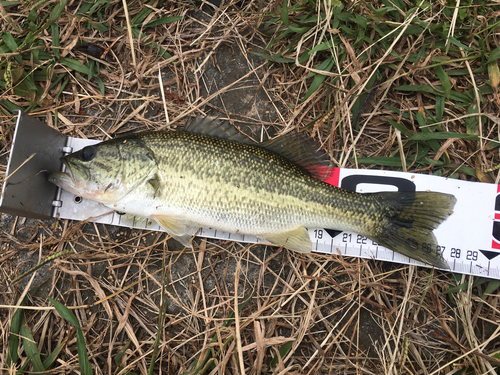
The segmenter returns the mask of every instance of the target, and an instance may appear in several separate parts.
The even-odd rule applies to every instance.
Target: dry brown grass
[[[80,373],[74,328],[57,314],[45,296],[49,296],[71,308],[82,326],[89,357],[95,374],[148,373],[157,334],[160,339],[154,374],[183,374],[210,351],[213,359],[200,374],[259,374],[266,371],[274,357],[276,362],[268,374],[417,374],[494,373],[498,367],[500,310],[498,293],[481,298],[486,284],[473,287],[473,278],[419,268],[336,256],[300,255],[264,246],[197,239],[193,252],[183,250],[160,233],[113,228],[92,223],[20,221],[2,215],[0,265],[0,372],[16,374],[7,361],[11,321],[21,295],[27,292],[29,284],[13,285],[9,282],[41,257],[66,248],[76,251],[38,272],[25,310],[26,322],[41,353],[51,353],[59,343],[66,342],[50,373]],[[344,62],[336,61],[323,85],[306,100],[302,100],[312,80],[307,73],[317,71],[316,56],[299,63],[300,53],[330,33],[338,33],[321,23],[298,40],[297,51],[283,54],[297,64],[268,64],[249,53],[268,43],[271,36],[261,32],[267,14],[275,12],[282,2],[246,2],[203,12],[187,1],[148,5],[135,1],[110,1],[102,14],[110,29],[104,33],[85,26],[86,18],[74,15],[84,2],[70,0],[57,22],[60,32],[60,56],[86,61],[91,58],[72,50],[81,40],[110,48],[116,63],[101,62],[99,75],[106,88],[103,96],[96,82],[58,62],[48,71],[37,107],[30,113],[65,134],[85,138],[105,139],[131,131],[176,129],[191,115],[212,114],[249,124],[244,130],[257,140],[270,134],[302,131],[314,137],[338,167],[361,167],[358,158],[392,156],[405,160],[401,169],[431,173],[440,165],[418,166],[405,162],[415,151],[386,119],[404,123],[414,134],[422,130],[414,117],[405,119],[387,106],[428,118],[435,113],[435,97],[425,92],[400,92],[394,88],[403,85],[440,85],[432,71],[432,54],[415,63],[408,60],[424,36],[402,34],[362,62],[360,53],[375,46],[352,47],[354,40],[341,38],[348,52]],[[467,171],[476,171],[476,179],[499,182],[500,174],[493,169],[500,163],[494,138],[498,139],[499,95],[490,92],[480,106],[481,113],[493,115],[493,122],[479,122],[476,132],[480,140],[452,139],[440,142],[439,150],[428,149],[427,156],[437,162],[446,157],[451,162],[441,173],[471,179]],[[142,30],[173,56],[164,60],[155,50],[128,33],[126,13],[132,20],[146,5],[154,10],[143,23],[166,16],[183,16],[183,20]],[[453,90],[463,93],[488,78],[472,71],[481,60],[466,58],[449,63],[451,67],[471,72],[450,79]],[[358,127],[354,122],[351,108],[379,67],[392,65],[361,117]],[[456,106],[454,99],[447,99],[440,130],[465,133],[466,108]],[[31,6],[27,4],[0,9],[2,28],[17,36]],[[460,21],[443,16],[443,6],[435,4],[431,13],[416,12],[402,19],[397,34],[405,30],[416,16],[433,23]],[[4,164],[11,145],[13,117],[2,108],[2,158]],[[8,89],[0,97],[26,109],[33,101]],[[39,49],[53,54],[50,29],[41,34]],[[56,1],[48,1],[35,6],[40,17],[49,14]],[[375,2],[350,4],[351,11],[366,14]],[[499,33],[491,33],[485,42],[491,51],[498,45]],[[270,55],[286,49],[288,38],[273,44]],[[158,333],[158,316],[163,302],[166,306],[164,325]],[[57,75],[67,73],[68,81],[49,87]],[[232,74],[231,64],[247,65],[245,73]],[[332,6],[322,4],[327,19],[334,17]],[[27,361],[26,353],[21,351],[17,367]],[[34,69],[44,62],[23,61]],[[444,293],[459,283],[465,288]]]

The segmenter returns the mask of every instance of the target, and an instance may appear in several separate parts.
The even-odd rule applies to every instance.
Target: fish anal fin
[[[180,236],[174,235],[170,233],[169,234],[170,236],[177,241],[187,248],[192,248],[192,240],[194,235],[188,235],[188,234]]]
[[[312,245],[309,234],[304,227],[299,227],[291,231],[276,233],[271,233],[260,235],[266,240],[273,244],[285,247],[285,248],[301,253],[309,253],[312,249]]]
[[[188,248],[192,248],[191,243],[197,229],[190,221],[184,218],[180,217],[161,215],[154,215],[153,218],[170,236]]]

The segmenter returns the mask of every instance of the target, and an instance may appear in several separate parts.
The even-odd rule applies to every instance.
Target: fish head
[[[48,177],[49,181],[74,194],[80,196],[103,203],[114,203],[121,200],[147,180],[149,175],[155,175],[156,161],[153,152],[144,143],[141,139],[116,139],[85,147],[79,151],[63,157],[61,160],[66,167],[66,172],[51,172]]]

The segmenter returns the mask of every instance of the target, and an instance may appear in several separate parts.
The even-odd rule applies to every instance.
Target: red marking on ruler
[[[492,239],[492,243],[491,247],[494,249],[500,249],[500,244],[493,240]]]

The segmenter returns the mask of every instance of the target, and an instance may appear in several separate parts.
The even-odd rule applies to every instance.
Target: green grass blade
[[[151,7],[143,7],[136,16],[132,19],[131,24],[132,26],[136,27],[141,26],[142,23],[151,12],[153,11]],[[153,5],[155,1],[151,1],[148,5]]]
[[[0,4],[5,7],[6,6],[10,6],[19,5],[23,3],[24,2],[18,1],[1,1]]]
[[[78,357],[81,370],[81,374],[86,375],[91,375],[93,374],[91,365],[88,356],[85,340],[81,328],[77,328],[77,341]]]
[[[453,138],[468,139],[475,140],[479,140],[478,136],[470,134],[465,134],[454,132],[436,132],[434,133],[419,133],[412,135],[407,139],[410,141],[422,141],[437,140]]]
[[[66,320],[75,327],[77,328],[77,345],[79,362],[82,374],[87,375],[92,375],[92,368],[89,360],[84,337],[79,323],[76,317],[71,310],[61,303],[56,301],[50,297],[47,297],[58,313]]]
[[[372,164],[386,166],[401,167],[402,165],[400,158],[396,157],[368,157],[366,158],[359,158],[357,159],[358,163],[363,164]]]
[[[36,342],[35,342],[31,333],[23,318],[23,324],[21,325],[20,334],[22,338],[24,351],[25,351],[27,356],[33,367],[33,371],[39,374],[46,374],[45,369],[41,360],[41,356],[38,350]]]
[[[115,362],[119,367],[122,363],[122,360],[124,355],[128,349],[131,343],[131,341],[127,341],[123,347],[117,354],[115,358]]]
[[[491,279],[479,277],[475,277],[473,283],[472,288],[478,287],[479,286],[490,281]]]
[[[2,39],[5,44],[9,49],[12,52],[17,52],[18,45],[17,44],[14,38],[10,32],[4,31],[2,34]]]
[[[65,73],[64,78],[64,80],[61,85],[61,86],[56,95],[55,98],[59,98],[59,97],[63,92],[65,88],[69,82],[70,81],[70,77],[68,77]]]
[[[425,92],[433,94],[438,94],[438,93],[435,89],[430,86],[426,85],[402,85],[397,87],[396,86],[396,90],[408,92],[413,92],[418,91]]]
[[[22,34],[22,29],[14,22],[13,21],[5,9],[6,8],[4,8],[0,10],[0,14],[4,17],[2,18],[7,21],[10,25],[18,34]],[[21,2],[13,1],[0,1],[0,3],[2,7],[11,6],[22,4]]]
[[[102,33],[104,33],[108,31],[109,29],[108,24],[105,22],[100,23],[98,22],[89,22],[90,27],[97,30]]]
[[[165,59],[172,57],[166,50],[155,42],[153,42],[151,38],[148,37],[139,30],[135,28],[132,28],[132,32],[136,38],[140,38],[143,43],[149,47],[151,47],[158,50],[161,56]]]
[[[4,107],[9,111],[9,114],[12,114],[14,111],[22,109],[21,107],[16,104],[15,104],[10,101],[6,99],[1,102]]]
[[[395,128],[397,129],[403,134],[408,137],[409,137],[413,134],[401,124],[400,124],[389,118],[386,118],[386,119],[389,123],[391,125]]]
[[[487,61],[487,64],[495,62],[499,59],[500,59],[500,47],[498,47],[494,49],[490,54]]]
[[[54,76],[51,84],[49,88],[49,90],[52,90],[65,76],[64,72],[63,74],[56,75]]]
[[[419,91],[441,96],[445,95],[444,90],[441,86],[436,86],[435,85],[436,89],[435,89],[427,85],[402,85],[394,88],[397,90],[407,92],[412,92]],[[450,99],[463,103],[470,103],[471,99],[467,95],[463,94],[457,92],[452,90],[450,93]],[[442,92],[436,90],[442,89]]]
[[[472,48],[460,42],[456,37],[452,36],[450,36],[448,40],[450,41],[450,43],[469,52],[474,50]]]
[[[479,117],[477,114],[479,113],[477,103],[473,103],[468,107],[467,111],[467,115],[472,115],[476,114],[478,116],[473,116],[465,118],[465,123],[468,135],[469,134],[475,134],[476,131],[479,127]]]
[[[457,172],[466,174],[467,175],[474,177],[477,177],[477,174],[475,168],[465,166],[461,164],[450,164],[448,167],[452,169],[456,169]]]
[[[287,27],[289,26],[288,13],[288,0],[283,0],[283,4],[281,14],[281,19],[284,25]]]
[[[88,76],[88,75],[92,74],[90,72],[90,68],[87,66],[76,60],[68,58],[63,58],[60,60],[61,64],[62,64],[71,69],[79,72]]]
[[[279,356],[277,355],[274,356],[271,361],[269,365],[268,371],[277,365],[280,357],[282,358],[286,356],[286,355],[291,349],[293,345],[293,341],[292,341],[285,343],[279,350]]]
[[[90,82],[93,77],[96,66],[96,61],[94,60],[89,60],[88,65],[89,69],[89,73],[87,78]]]
[[[96,76],[95,79],[99,87],[100,91],[103,96],[105,95],[105,86],[103,82],[100,78]]]
[[[311,54],[315,52],[319,52],[333,48],[333,43],[330,41],[326,41],[328,42],[321,43],[317,45],[309,51],[309,54]]]
[[[419,26],[415,25],[409,25],[405,30],[403,34],[404,35],[419,35],[423,33],[423,28]]]
[[[66,306],[61,303],[56,301],[50,297],[47,297],[51,303],[55,308],[59,315],[66,320],[76,328],[80,328],[79,322],[73,312],[66,307]]]
[[[59,35],[59,26],[56,24],[52,24],[51,26],[52,40],[52,46],[53,46],[52,50],[54,54],[54,55],[58,60],[59,56],[59,48],[60,44]]]
[[[58,357],[61,351],[67,343],[67,339],[64,339],[47,357],[43,362],[43,365],[45,369],[49,369],[54,363]]]
[[[18,308],[13,317],[11,323],[9,339],[9,346],[7,355],[7,363],[9,367],[14,365],[18,359],[18,355],[19,337],[21,326],[23,319],[23,310],[20,308]],[[24,305],[27,299],[27,295],[21,303],[20,306]]]
[[[438,122],[442,121],[445,109],[445,98],[442,96],[436,96],[436,119]]]
[[[311,96],[315,91],[317,91],[327,76],[322,74],[317,73],[307,92],[303,99],[304,100],[305,100]],[[334,59],[330,57],[316,69],[324,70],[328,72],[330,71],[334,64]]]
[[[423,134],[416,137],[423,137],[423,139],[418,139],[421,141],[425,141],[426,145],[430,146],[436,153],[440,149],[440,144],[433,138],[429,138],[429,135],[432,134],[431,129],[428,125],[430,125],[433,123],[428,123],[424,115],[425,114],[418,110],[414,116],[415,120],[417,120],[418,124],[421,129],[421,133],[417,134]],[[414,136],[409,137],[409,140],[413,140]]]
[[[90,18],[92,17],[95,12],[97,16],[102,15],[102,11],[105,7],[109,5],[110,1],[111,0],[94,0],[87,2],[83,2],[83,6],[81,7],[80,12],[82,14],[86,14],[86,16]]]
[[[500,280],[490,280],[487,285],[483,294],[481,298],[484,299],[485,299],[487,295],[493,294],[500,286]]]
[[[53,24],[54,22],[58,20],[65,6],[66,6],[67,0],[60,0],[54,7],[52,11],[47,24],[45,27],[47,28]]]
[[[465,283],[462,283],[453,287],[449,288],[445,291],[442,293],[447,294],[454,294],[459,292],[466,291],[468,287],[468,282],[463,282]],[[460,276],[462,275],[457,275]]]
[[[438,65],[434,67],[434,69],[439,79],[440,80],[444,90],[446,98],[449,99],[451,94],[451,84],[448,76],[445,71],[441,65]]]
[[[13,36],[9,32],[5,31],[2,34],[2,39],[5,44],[12,53],[18,52],[18,46]],[[14,56],[14,57],[19,64],[22,64],[22,57],[19,55]]]

